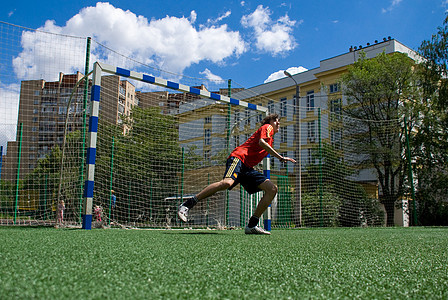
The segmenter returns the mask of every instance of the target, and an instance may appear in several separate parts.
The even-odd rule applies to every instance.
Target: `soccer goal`
[[[204,88],[191,87],[152,76],[101,63],[95,63],[93,73],[87,154],[87,166],[82,219],[83,228],[90,229],[95,215],[95,209],[102,207],[103,217],[110,224],[126,224],[126,226],[173,227],[186,226],[177,219],[176,211],[185,196],[199,191],[209,183],[219,180],[223,173],[226,159],[231,150],[251,134],[267,112],[267,108],[208,91]],[[259,194],[249,195],[239,188],[220,193],[198,204],[192,212],[187,226],[202,227],[239,227],[246,223],[260,198]],[[134,94],[134,87],[129,80],[144,84],[155,85],[175,90],[178,94],[171,94],[172,99],[159,99],[164,95],[156,92]],[[269,178],[269,160],[265,159],[264,172]],[[114,95],[118,90],[118,104]],[[164,107],[159,106],[158,100],[164,103]],[[266,225],[270,226],[268,215]],[[175,96],[186,98],[180,100]]]

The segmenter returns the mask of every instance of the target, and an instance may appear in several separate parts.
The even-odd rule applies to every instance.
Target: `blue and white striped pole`
[[[95,62],[93,72],[93,79],[91,93],[91,107],[89,121],[88,144],[86,162],[87,160],[87,176],[84,189],[84,199],[82,215],[82,228],[89,230],[91,229],[92,221],[93,192],[94,190],[94,177],[96,154],[96,149],[98,126],[99,107],[101,87],[101,67]]]
[[[264,213],[263,221],[264,219],[264,229],[268,231],[271,231],[271,206],[270,204]],[[270,155],[268,154],[266,158],[263,161],[263,170],[264,174],[267,179],[270,179]]]

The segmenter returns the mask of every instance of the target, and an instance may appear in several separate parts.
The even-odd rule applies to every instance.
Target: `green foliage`
[[[225,165],[228,157],[229,155],[228,150],[224,149],[220,151],[213,156],[212,159],[216,165]]]
[[[323,227],[337,227],[339,223],[338,224],[339,214],[339,209],[341,205],[342,201],[338,195],[325,191],[320,196],[319,190],[311,193],[306,193],[302,195],[302,218],[303,226],[308,227],[314,227],[318,226]]]
[[[9,181],[5,180],[0,180],[0,207],[2,207],[2,210],[5,210],[5,207],[7,211],[12,212],[14,207],[14,203],[15,199],[14,200],[15,190],[15,184]]]
[[[185,151],[185,169],[188,170],[193,170],[198,168],[202,165],[203,157],[196,152],[198,148],[196,145],[190,145]]]
[[[418,220],[420,225],[447,225],[448,215],[447,201],[448,197],[448,131],[448,88],[447,72],[448,58],[448,14],[442,26],[438,27],[438,32],[432,36],[430,40],[423,41],[419,49],[419,54],[424,57],[418,69],[421,80],[422,100],[412,103],[412,109],[419,115],[419,121],[412,136],[411,145],[416,166],[414,169],[417,179]]]
[[[418,88],[419,79],[413,68],[414,63],[406,54],[398,53],[387,55],[383,52],[374,58],[367,60],[364,53],[354,65],[349,67],[348,72],[342,78],[344,94],[346,94],[350,105],[344,108],[344,113],[352,118],[344,126],[346,136],[350,138],[352,147],[351,152],[359,154],[357,163],[360,167],[371,166],[376,170],[383,195],[381,201],[385,206],[388,218],[388,225],[393,227],[394,213],[394,204],[403,196],[406,189],[407,161],[404,152],[405,148],[404,127],[401,121],[406,113],[410,120],[415,120],[411,110],[406,110],[405,102],[413,101],[420,96]],[[408,123],[409,133],[413,127],[413,122]]]
[[[82,194],[84,183],[80,178],[80,172],[82,147],[81,134],[80,130],[68,134],[66,138],[66,143],[64,153],[64,159],[61,161],[62,152],[61,148],[57,145],[52,148],[50,152],[44,158],[39,160],[35,169],[24,178],[23,182],[22,193],[28,191],[37,195],[38,199],[38,203],[37,210],[33,213],[38,214],[48,213],[55,206],[58,200],[64,200],[66,208],[65,212],[66,218],[73,218],[73,216],[79,216],[82,199]],[[61,193],[59,196],[59,185]]]
[[[134,107],[129,118],[123,120],[123,124],[131,130],[125,136],[121,132],[121,128],[104,123],[99,125],[97,163],[95,179],[95,196],[97,203],[106,208],[110,208],[110,188],[114,190],[117,198],[116,221],[148,221],[161,222],[166,218],[165,209],[159,209],[159,215],[154,215],[150,206],[155,206],[168,209],[172,204],[163,202],[166,197],[176,195],[179,187],[179,173],[181,169],[182,158],[181,149],[178,144],[178,134],[175,117],[167,115],[161,115],[159,108],[149,108],[145,109]],[[133,199],[147,199],[146,204],[136,209],[129,209]]]
[[[331,144],[322,143],[322,164],[321,168],[318,164],[312,164],[308,166],[307,171],[304,176],[304,187],[307,192],[311,200],[310,209],[315,209],[311,212],[316,215],[316,198],[321,187],[319,185],[319,174],[322,174],[322,191],[328,195],[323,201],[328,201],[330,202],[323,205],[330,211],[329,220],[324,221],[333,226],[342,226],[346,227],[366,225],[371,226],[381,225],[383,214],[379,207],[379,203],[374,199],[370,199],[363,188],[360,184],[350,180],[356,174],[357,169],[347,163],[343,158],[343,153],[334,148]],[[319,159],[319,154],[317,148],[313,153],[313,160]],[[315,216],[309,219],[316,220],[319,219]],[[320,221],[314,224],[320,224]]]
[[[421,63],[423,79],[422,80],[422,86],[427,94],[428,95],[437,95],[431,100],[433,100],[431,104],[436,106],[433,108],[442,108],[446,109],[448,105],[448,83],[447,79],[448,69],[448,14],[447,14],[442,26],[438,27],[437,33],[432,35],[431,40],[424,40],[420,46],[418,52],[424,59]]]

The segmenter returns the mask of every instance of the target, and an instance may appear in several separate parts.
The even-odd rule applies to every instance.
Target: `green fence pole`
[[[128,219],[127,217],[128,221],[128,224],[130,224],[131,216],[131,182],[129,182],[128,185]]]
[[[181,175],[181,200],[183,204],[184,187],[184,180],[185,162],[185,150],[183,146],[182,149],[182,158]]]
[[[113,170],[114,164],[113,166],[114,158],[114,147],[115,142],[114,140],[114,136],[112,136],[111,156],[110,169],[110,174],[109,193],[109,213],[108,222],[110,226],[112,203],[112,199],[113,181]]]
[[[184,200],[183,201],[184,189],[184,180],[185,162],[185,150],[183,146],[181,149],[181,174],[180,191],[180,203],[178,203],[178,205],[182,204]],[[176,219],[178,220],[177,213],[176,215]]]
[[[417,223],[416,201],[415,190],[413,180],[413,175],[411,157],[410,147],[408,130],[407,127],[407,118],[405,115],[404,120],[405,133],[406,145],[406,151],[408,162],[408,174],[411,187],[411,195],[413,202],[413,225],[417,227],[418,221]]]
[[[322,109],[318,108],[318,136],[319,144],[318,148],[319,154],[319,189],[320,209],[320,226],[323,227],[323,184],[322,163],[322,148],[321,127],[321,110]]]
[[[209,213],[210,215],[209,206],[209,198],[211,197],[207,197],[206,206],[207,215],[206,216],[206,223],[208,227],[209,225]],[[207,186],[210,185],[210,173],[208,173],[208,179]]]
[[[87,113],[86,111],[87,109],[88,93],[89,81],[87,77],[85,79],[84,88],[83,111],[82,139],[81,146],[81,160],[79,174],[80,189],[79,198],[79,222],[82,223],[82,205],[83,201],[84,171],[85,158],[86,154],[85,151],[86,135],[86,131],[87,121],[86,123]],[[91,39],[89,36],[87,39],[86,55],[85,64],[85,75],[89,74],[90,54]]]
[[[153,194],[153,178],[151,178],[150,183],[150,193],[149,210],[149,219],[152,220],[152,210]]]
[[[18,207],[19,191],[19,180],[20,174],[21,158],[22,138],[23,127],[23,123],[20,123],[19,132],[19,136],[18,155],[17,171],[16,184],[16,189],[15,200],[14,219],[14,224],[16,224]]]
[[[45,221],[47,217],[46,213],[47,214],[46,212],[47,208],[47,195],[48,179],[48,174],[45,174],[45,178],[44,195],[44,219]]]

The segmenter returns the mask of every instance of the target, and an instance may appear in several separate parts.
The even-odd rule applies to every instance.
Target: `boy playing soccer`
[[[282,162],[288,161],[296,163],[294,159],[287,157],[283,157],[272,147],[274,134],[279,131],[280,122],[278,114],[270,114],[262,122],[262,126],[243,144],[234,149],[227,160],[225,173],[222,180],[211,184],[194,196],[187,198],[185,202],[180,205],[178,209],[178,217],[186,223],[189,209],[193,208],[198,202],[222,190],[231,189],[240,183],[249,194],[264,191],[264,194],[257,206],[254,213],[245,229],[245,234],[270,234],[270,232],[266,231],[258,226],[259,219],[263,213],[268,207],[277,193],[277,187],[261,173],[253,168],[265,157],[269,154],[276,157]]]

